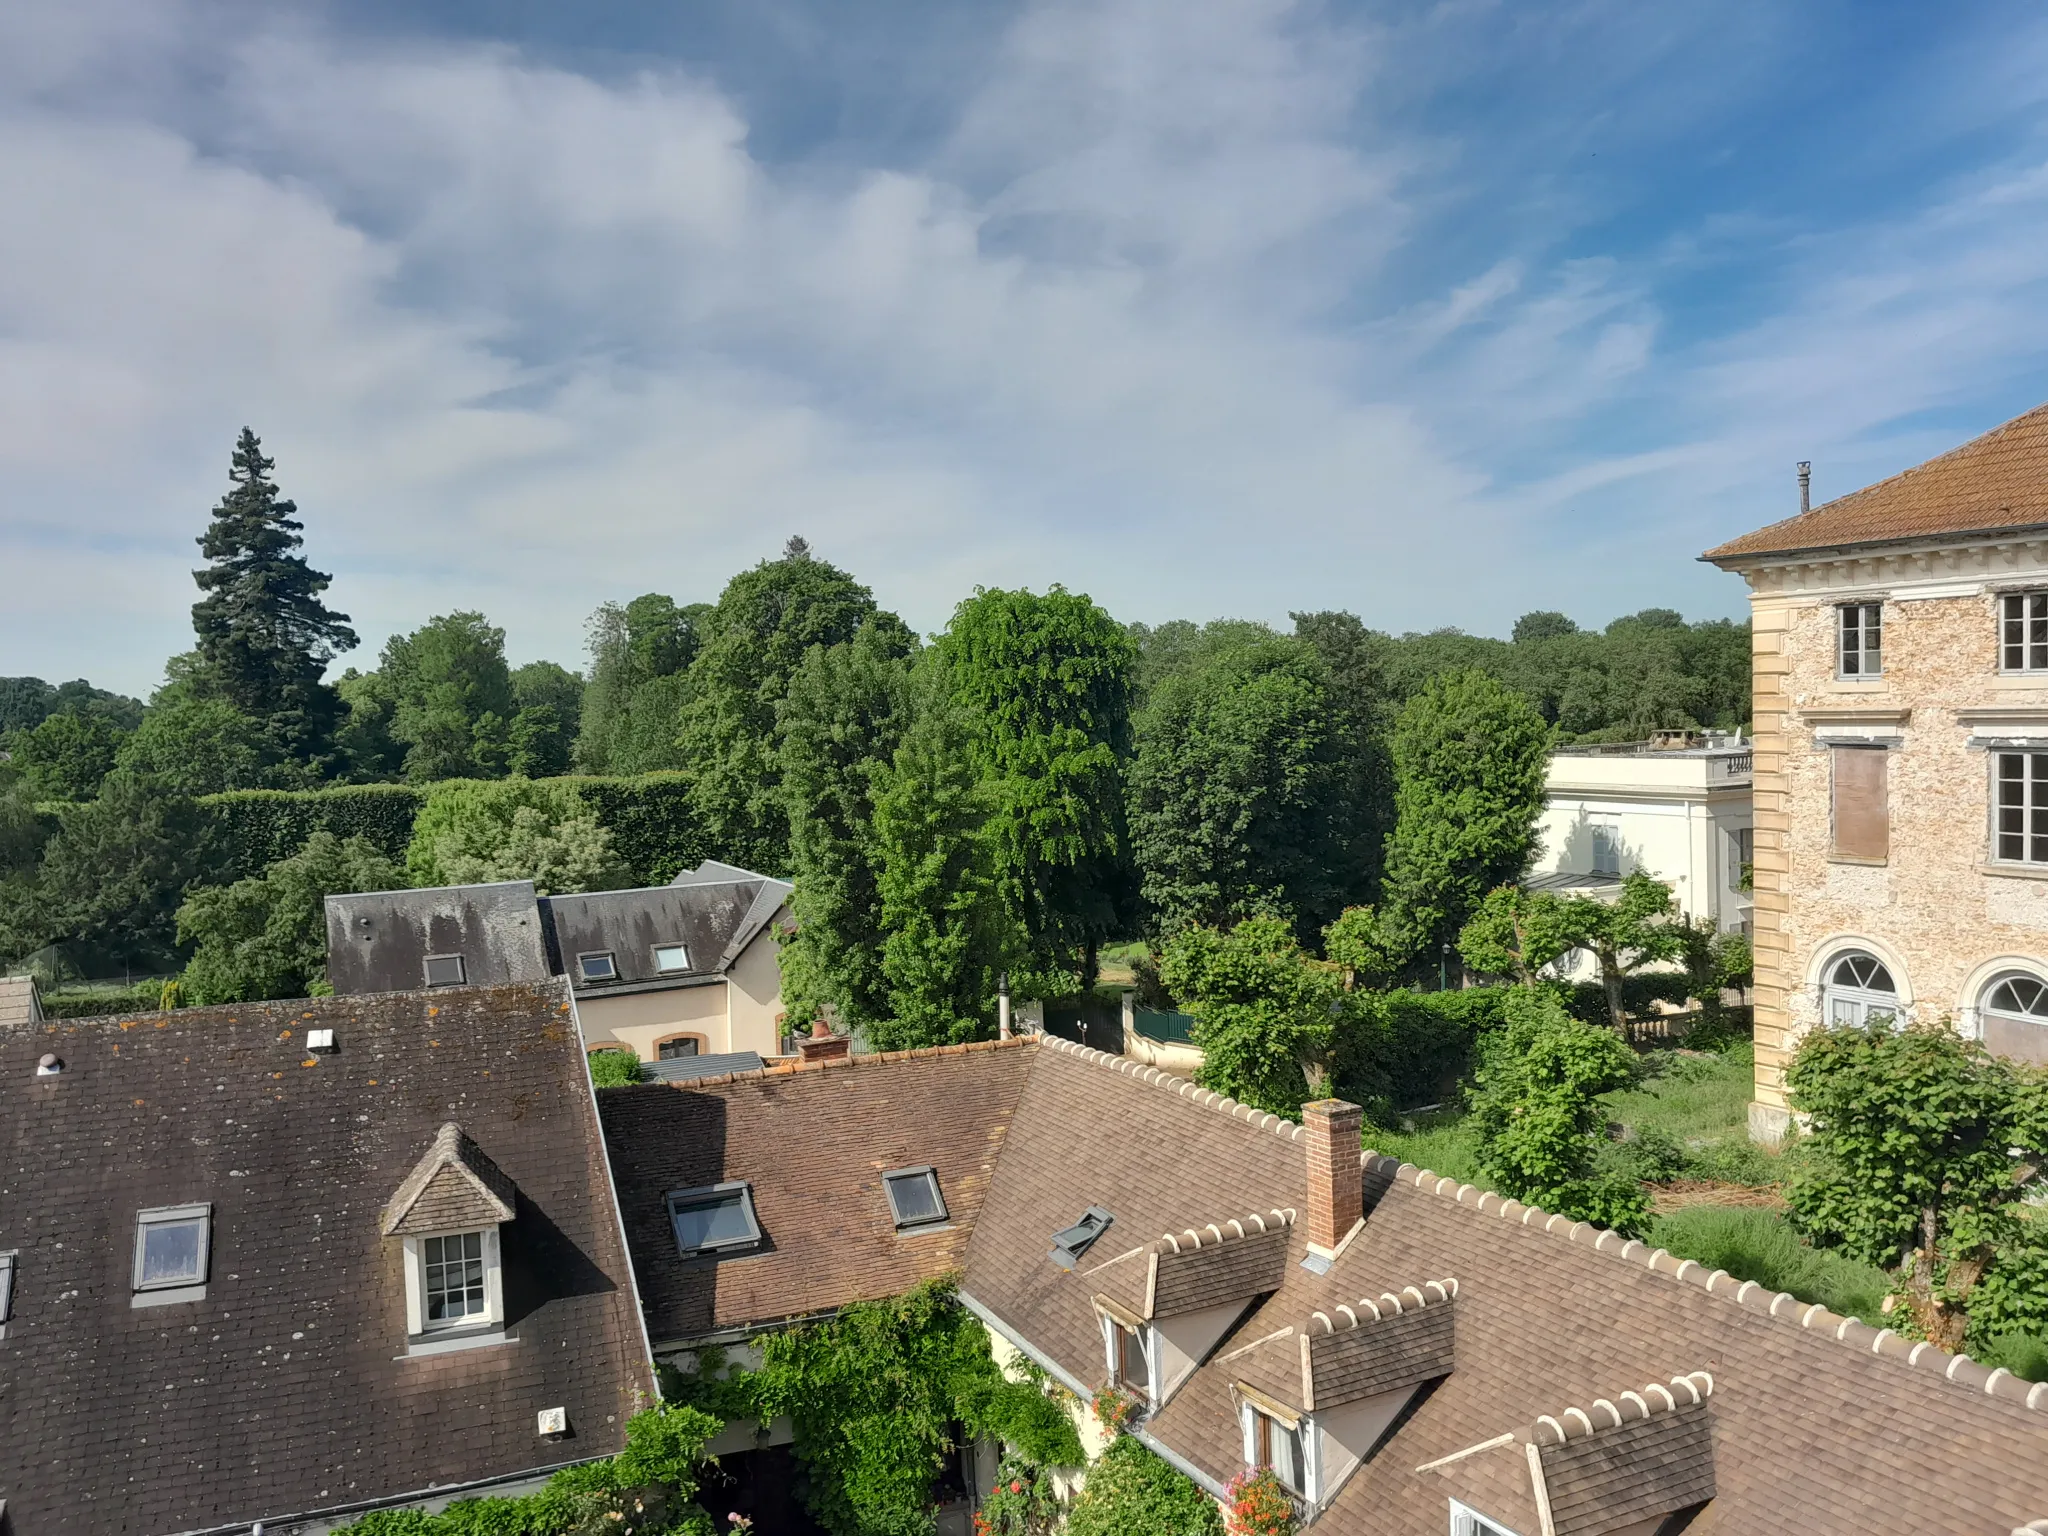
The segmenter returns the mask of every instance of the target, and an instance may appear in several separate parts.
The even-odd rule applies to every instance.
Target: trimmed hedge
[[[369,784],[300,791],[236,790],[199,799],[211,827],[209,883],[225,884],[262,873],[270,864],[296,853],[315,831],[326,830],[343,839],[360,834],[392,861],[404,864],[414,822],[434,785]],[[687,774],[666,771],[635,778],[568,777],[606,828],[635,885],[660,885],[716,852],[706,849],[690,806],[690,781]]]

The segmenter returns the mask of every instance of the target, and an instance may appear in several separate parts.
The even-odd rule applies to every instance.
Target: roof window
[[[948,1220],[948,1214],[935,1169],[925,1166],[884,1172],[883,1179],[897,1230],[904,1230],[942,1223]]]
[[[1099,1206],[1090,1206],[1076,1224],[1055,1234],[1050,1257],[1056,1266],[1069,1270],[1112,1223],[1114,1219],[1111,1213]]]
[[[4,1333],[4,1325],[11,1320],[11,1307],[15,1273],[19,1251],[0,1252],[0,1333]]]
[[[132,1305],[140,1307],[199,1299],[204,1296],[210,1253],[210,1203],[148,1209],[138,1213],[134,1252]]]
[[[426,987],[460,986],[466,983],[466,966],[463,955],[428,955],[424,961]]]
[[[748,1182],[739,1181],[693,1190],[671,1192],[667,1197],[668,1211],[680,1253],[684,1258],[741,1251],[757,1246],[763,1240]]]
[[[679,944],[657,945],[653,951],[657,973],[668,974],[686,972],[691,968],[686,946]]]
[[[617,980],[618,974],[614,954],[610,952],[583,953],[578,956],[578,967],[582,979],[587,982]]]

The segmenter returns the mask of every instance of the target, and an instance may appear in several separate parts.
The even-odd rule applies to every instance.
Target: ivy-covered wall
[[[385,856],[403,864],[415,820],[433,785],[369,784],[300,791],[241,790],[201,798],[210,826],[210,883],[224,884],[261,873],[267,865],[296,853],[313,831],[326,830],[341,838],[363,835]],[[659,885],[718,851],[706,848],[689,803],[690,780],[684,773],[664,772],[633,778],[569,777],[563,780],[577,789],[612,836],[614,848],[638,885]]]

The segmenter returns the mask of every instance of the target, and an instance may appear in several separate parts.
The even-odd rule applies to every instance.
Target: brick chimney
[[[1363,1216],[1361,1145],[1362,1109],[1357,1105],[1329,1098],[1302,1106],[1302,1121],[1307,1152],[1307,1196],[1303,1230],[1310,1253],[1329,1259]]]
[[[835,1035],[823,1021],[813,1022],[810,1036],[799,1040],[798,1047],[803,1066],[822,1066],[848,1060],[850,1053],[850,1037],[841,1035]]]

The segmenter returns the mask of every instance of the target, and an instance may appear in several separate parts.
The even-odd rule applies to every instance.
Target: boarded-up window
[[[1883,860],[1889,857],[1889,824],[1887,790],[1887,753],[1883,748],[1837,747],[1831,750],[1833,787],[1833,852],[1836,856]]]

